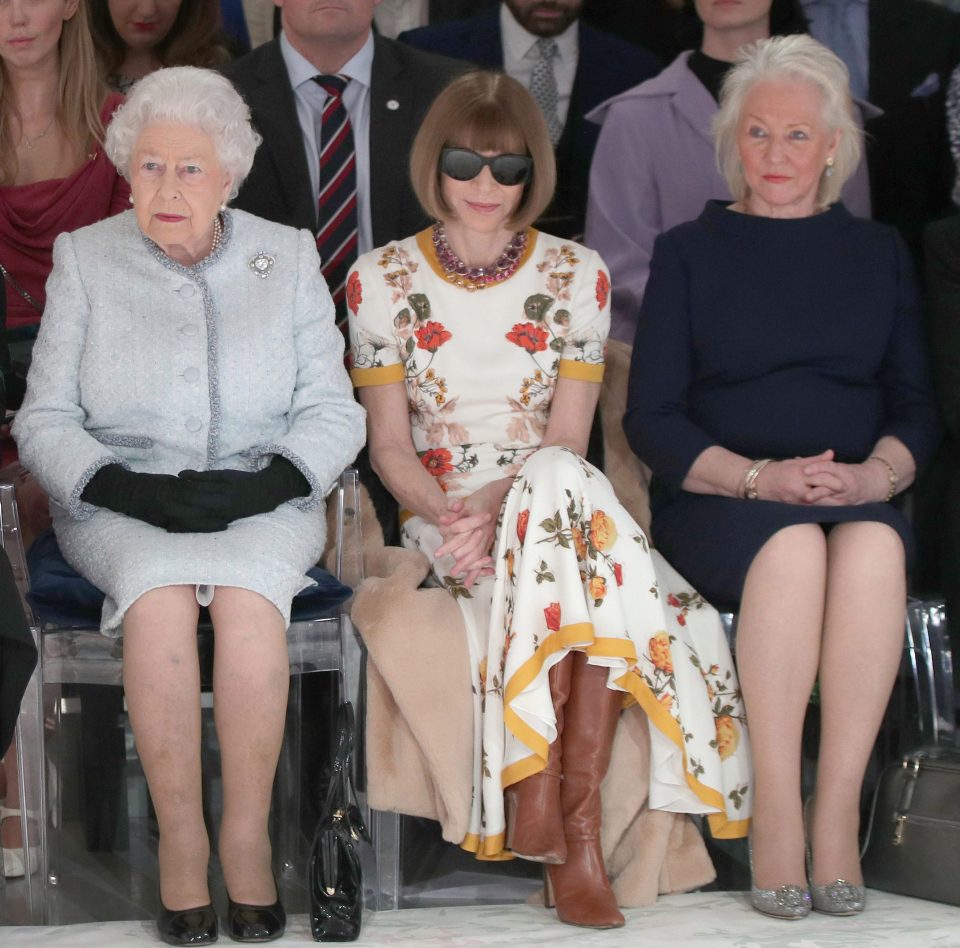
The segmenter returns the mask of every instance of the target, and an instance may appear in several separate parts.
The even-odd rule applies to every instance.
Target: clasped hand
[[[192,532],[201,533],[223,531],[235,520],[271,511],[287,500],[309,493],[309,484],[293,464],[276,456],[269,466],[259,471],[221,470],[197,471],[184,469],[179,475],[139,473],[129,471],[114,463],[101,468],[89,482],[82,496],[89,502],[127,515],[174,533]]]
[[[882,500],[886,497],[887,483],[886,473],[880,466],[866,463],[850,464],[834,461],[834,451],[829,449],[819,455],[772,462],[766,466],[757,478],[757,486],[760,499],[807,505],[849,506]]]
[[[493,558],[490,554],[496,531],[496,525],[503,499],[510,487],[511,479],[507,478],[487,485],[465,499],[452,499],[448,501],[447,512],[439,517],[438,527],[445,542],[436,550],[436,556],[452,555],[455,560],[450,575],[462,579],[462,584],[469,589],[480,577],[494,574]]]

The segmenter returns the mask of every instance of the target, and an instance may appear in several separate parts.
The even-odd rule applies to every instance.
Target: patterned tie
[[[314,79],[329,95],[322,113],[320,159],[317,247],[321,258],[321,269],[336,306],[337,323],[343,330],[346,315],[345,300],[345,286],[348,270],[356,260],[358,242],[356,164],[352,127],[342,97],[349,80],[337,75],[320,75]]]
[[[556,41],[550,38],[539,38],[535,44],[538,57],[533,69],[530,82],[530,91],[543,113],[546,120],[552,144],[556,146],[560,139],[563,130],[557,112],[559,98],[553,60],[558,54],[558,47]]]

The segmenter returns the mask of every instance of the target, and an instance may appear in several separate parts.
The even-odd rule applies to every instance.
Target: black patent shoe
[[[212,904],[183,910],[172,911],[163,906],[162,900],[156,922],[159,936],[165,943],[176,946],[198,946],[211,944],[218,939],[218,920]]]
[[[249,943],[265,942],[275,940],[284,934],[286,922],[286,914],[278,896],[277,901],[271,905],[253,905],[234,902],[228,892],[228,911],[226,925],[227,934],[235,941]]]

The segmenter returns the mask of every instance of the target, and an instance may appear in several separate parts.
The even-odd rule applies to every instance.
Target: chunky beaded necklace
[[[526,248],[527,236],[525,231],[516,233],[495,263],[487,267],[470,267],[459,258],[449,245],[443,225],[437,222],[432,229],[432,243],[445,279],[455,285],[471,292],[481,290],[506,280],[515,272]]]

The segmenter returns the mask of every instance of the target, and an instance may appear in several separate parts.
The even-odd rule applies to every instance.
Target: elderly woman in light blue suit
[[[246,106],[226,79],[205,70],[182,67],[158,71],[140,82],[110,124],[106,151],[131,184],[134,210],[57,239],[47,306],[15,434],[23,457],[50,495],[55,530],[67,560],[106,593],[101,631],[124,636],[124,683],[132,726],[160,824],[161,936],[170,944],[206,944],[218,936],[207,885],[209,846],[201,809],[199,677],[195,636],[199,605],[208,605],[216,634],[214,697],[225,796],[219,848],[229,899],[228,933],[237,940],[264,940],[281,935],[285,920],[272,877],[267,821],[272,784],[281,742],[289,680],[285,633],[292,597],[311,582],[304,573],[320,556],[325,540],[323,498],[363,443],[364,420],[343,367],[343,347],[312,235],[225,208],[252,164],[258,142]]]

